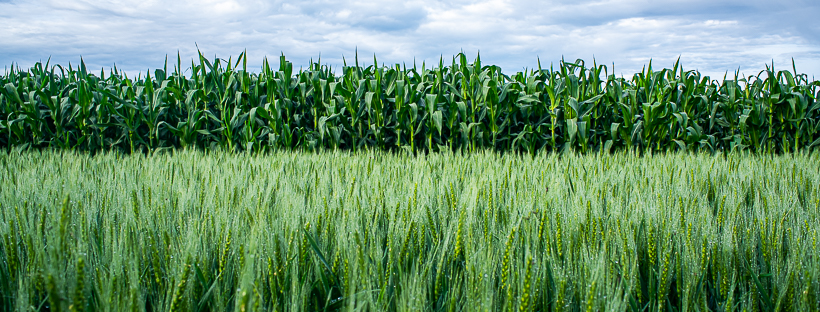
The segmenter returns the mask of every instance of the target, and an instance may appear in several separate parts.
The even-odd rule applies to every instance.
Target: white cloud
[[[109,0],[16,1],[0,1],[0,63],[27,66],[52,56],[52,63],[77,63],[81,55],[91,68],[108,67],[115,63],[130,72],[161,67],[166,54],[173,56],[178,50],[186,61],[197,55],[195,42],[206,56],[234,57],[247,48],[250,66],[258,67],[266,55],[274,62],[282,52],[299,67],[321,55],[322,61],[338,67],[342,65],[342,55],[351,63],[357,47],[361,62],[372,63],[373,53],[384,63],[438,62],[439,55],[447,59],[462,50],[471,58],[480,50],[483,64],[498,64],[510,72],[536,66],[536,57],[547,65],[564,57],[570,61],[581,57],[591,64],[593,56],[599,64],[615,64],[616,72],[630,75],[652,60],[655,66],[671,66],[679,56],[683,65],[715,76],[741,68],[746,73],[757,72],[773,61],[778,68],[790,68],[793,57],[800,71],[820,77],[820,27],[813,22],[820,12],[820,5],[816,1],[798,0],[773,6],[767,1],[716,0],[670,1],[630,0],[572,1],[568,0],[534,1],[485,0],[481,1],[390,0],[370,1],[335,1],[331,0],[283,1],[208,0],[201,1]]]

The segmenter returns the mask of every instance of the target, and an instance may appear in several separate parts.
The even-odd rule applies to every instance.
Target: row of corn
[[[327,153],[272,152],[268,158],[236,153],[187,151],[152,156],[49,151],[0,154],[0,275],[0,311],[364,311],[820,311],[820,253],[818,249],[820,177],[815,169],[818,155],[747,156],[732,154],[722,157],[675,154],[635,158],[633,153],[597,154],[581,156],[546,154],[529,157],[514,154],[474,153],[467,157],[450,152],[413,157],[404,154],[331,152]]]
[[[0,77],[0,147],[51,147],[92,151],[150,151],[174,147],[219,148],[233,151],[345,149],[350,150],[466,151],[486,149],[535,153],[542,151],[609,151],[623,149],[643,151],[697,150],[710,152],[740,150],[778,153],[810,150],[820,145],[820,103],[817,99],[819,82],[795,71],[777,71],[771,66],[752,77],[709,77],[675,64],[671,69],[655,70],[651,65],[630,77],[616,77],[603,65],[560,61],[556,67],[530,69],[507,76],[498,66],[483,65],[478,57],[471,63],[460,53],[448,64],[440,60],[437,66],[378,66],[376,58],[370,66],[345,64],[338,73],[317,61],[294,72],[293,65],[282,56],[277,70],[266,59],[259,73],[248,71],[244,52],[235,61],[200,57],[184,67],[179,57],[171,70],[166,66],[144,76],[130,77],[114,68],[93,75],[82,62],[77,66],[38,64],[26,71],[14,66]]]

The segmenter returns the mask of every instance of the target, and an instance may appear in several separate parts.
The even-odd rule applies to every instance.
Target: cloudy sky
[[[538,57],[543,64],[579,58],[613,66],[616,74],[630,75],[652,60],[655,66],[671,67],[679,56],[685,69],[696,69],[714,76],[739,69],[745,73],[756,73],[773,61],[777,70],[790,68],[793,57],[799,71],[820,78],[820,2],[813,0],[767,1],[759,0],[580,0],[508,1],[504,0],[450,1],[420,0],[339,1],[327,0],[293,1],[217,0],[188,1],[121,0],[0,0],[0,63],[7,65],[14,62],[24,67],[49,58],[60,64],[77,63],[81,57],[93,68],[108,68],[114,64],[130,73],[161,67],[166,55],[175,59],[177,51],[188,64],[198,48],[209,57],[236,56],[247,48],[250,66],[257,69],[266,55],[276,64],[282,52],[298,67],[321,55],[322,61],[337,68],[342,65],[342,56],[351,61],[357,48],[361,60],[371,64],[374,53],[380,63],[438,62],[440,55],[447,60],[462,50],[471,58],[480,52],[484,64],[497,64],[509,73],[536,66]]]

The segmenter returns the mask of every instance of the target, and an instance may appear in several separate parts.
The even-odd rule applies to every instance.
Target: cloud
[[[463,51],[471,58],[480,51],[483,63],[500,65],[506,72],[535,67],[538,58],[544,65],[564,59],[584,58],[591,64],[593,57],[600,64],[615,64],[616,74],[629,75],[639,70],[652,59],[655,66],[671,66],[678,57],[686,68],[697,69],[714,76],[740,69],[745,73],[755,73],[773,61],[778,68],[790,68],[793,57],[799,70],[820,77],[820,25],[813,21],[820,13],[820,6],[816,1],[798,0],[773,6],[770,1],[741,0],[595,0],[509,1],[505,0],[453,1],[419,0],[344,1],[322,0],[297,1],[211,0],[200,1],[114,0],[0,1],[0,63],[27,66],[52,56],[52,63],[78,63],[80,55],[92,69],[114,65],[132,72],[161,67],[166,56],[179,52],[187,64],[196,54],[197,45],[206,56],[234,57],[247,48],[250,66],[257,69],[266,55],[275,63],[282,52],[298,66],[306,66],[309,60],[322,56],[322,61],[338,67],[342,65],[342,57],[350,61],[358,49],[360,61],[370,64],[374,53],[380,63],[438,62],[439,56],[448,61],[453,54]]]

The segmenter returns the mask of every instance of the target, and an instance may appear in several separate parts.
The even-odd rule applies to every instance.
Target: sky
[[[292,1],[214,0],[189,1],[119,0],[0,0],[0,64],[27,67],[50,58],[52,64],[77,64],[82,56],[88,67],[98,70],[116,65],[130,74],[162,67],[166,57],[175,61],[178,52],[188,65],[199,49],[206,57],[235,58],[246,49],[250,69],[257,72],[266,56],[275,67],[282,53],[298,68],[321,56],[321,62],[340,70],[344,58],[351,64],[357,51],[361,63],[372,64],[374,54],[380,64],[437,64],[440,57],[449,63],[455,54],[463,51],[471,61],[480,52],[482,64],[497,64],[507,74],[542,65],[578,59],[608,65],[608,72],[627,77],[640,70],[652,60],[653,68],[672,67],[679,57],[684,69],[695,69],[717,78],[737,70],[746,75],[756,74],[773,63],[776,70],[791,69],[793,58],[798,72],[820,78],[820,0],[769,1],[765,0],[575,0],[507,1],[503,0],[453,1],[417,0],[340,1],[326,0]]]

